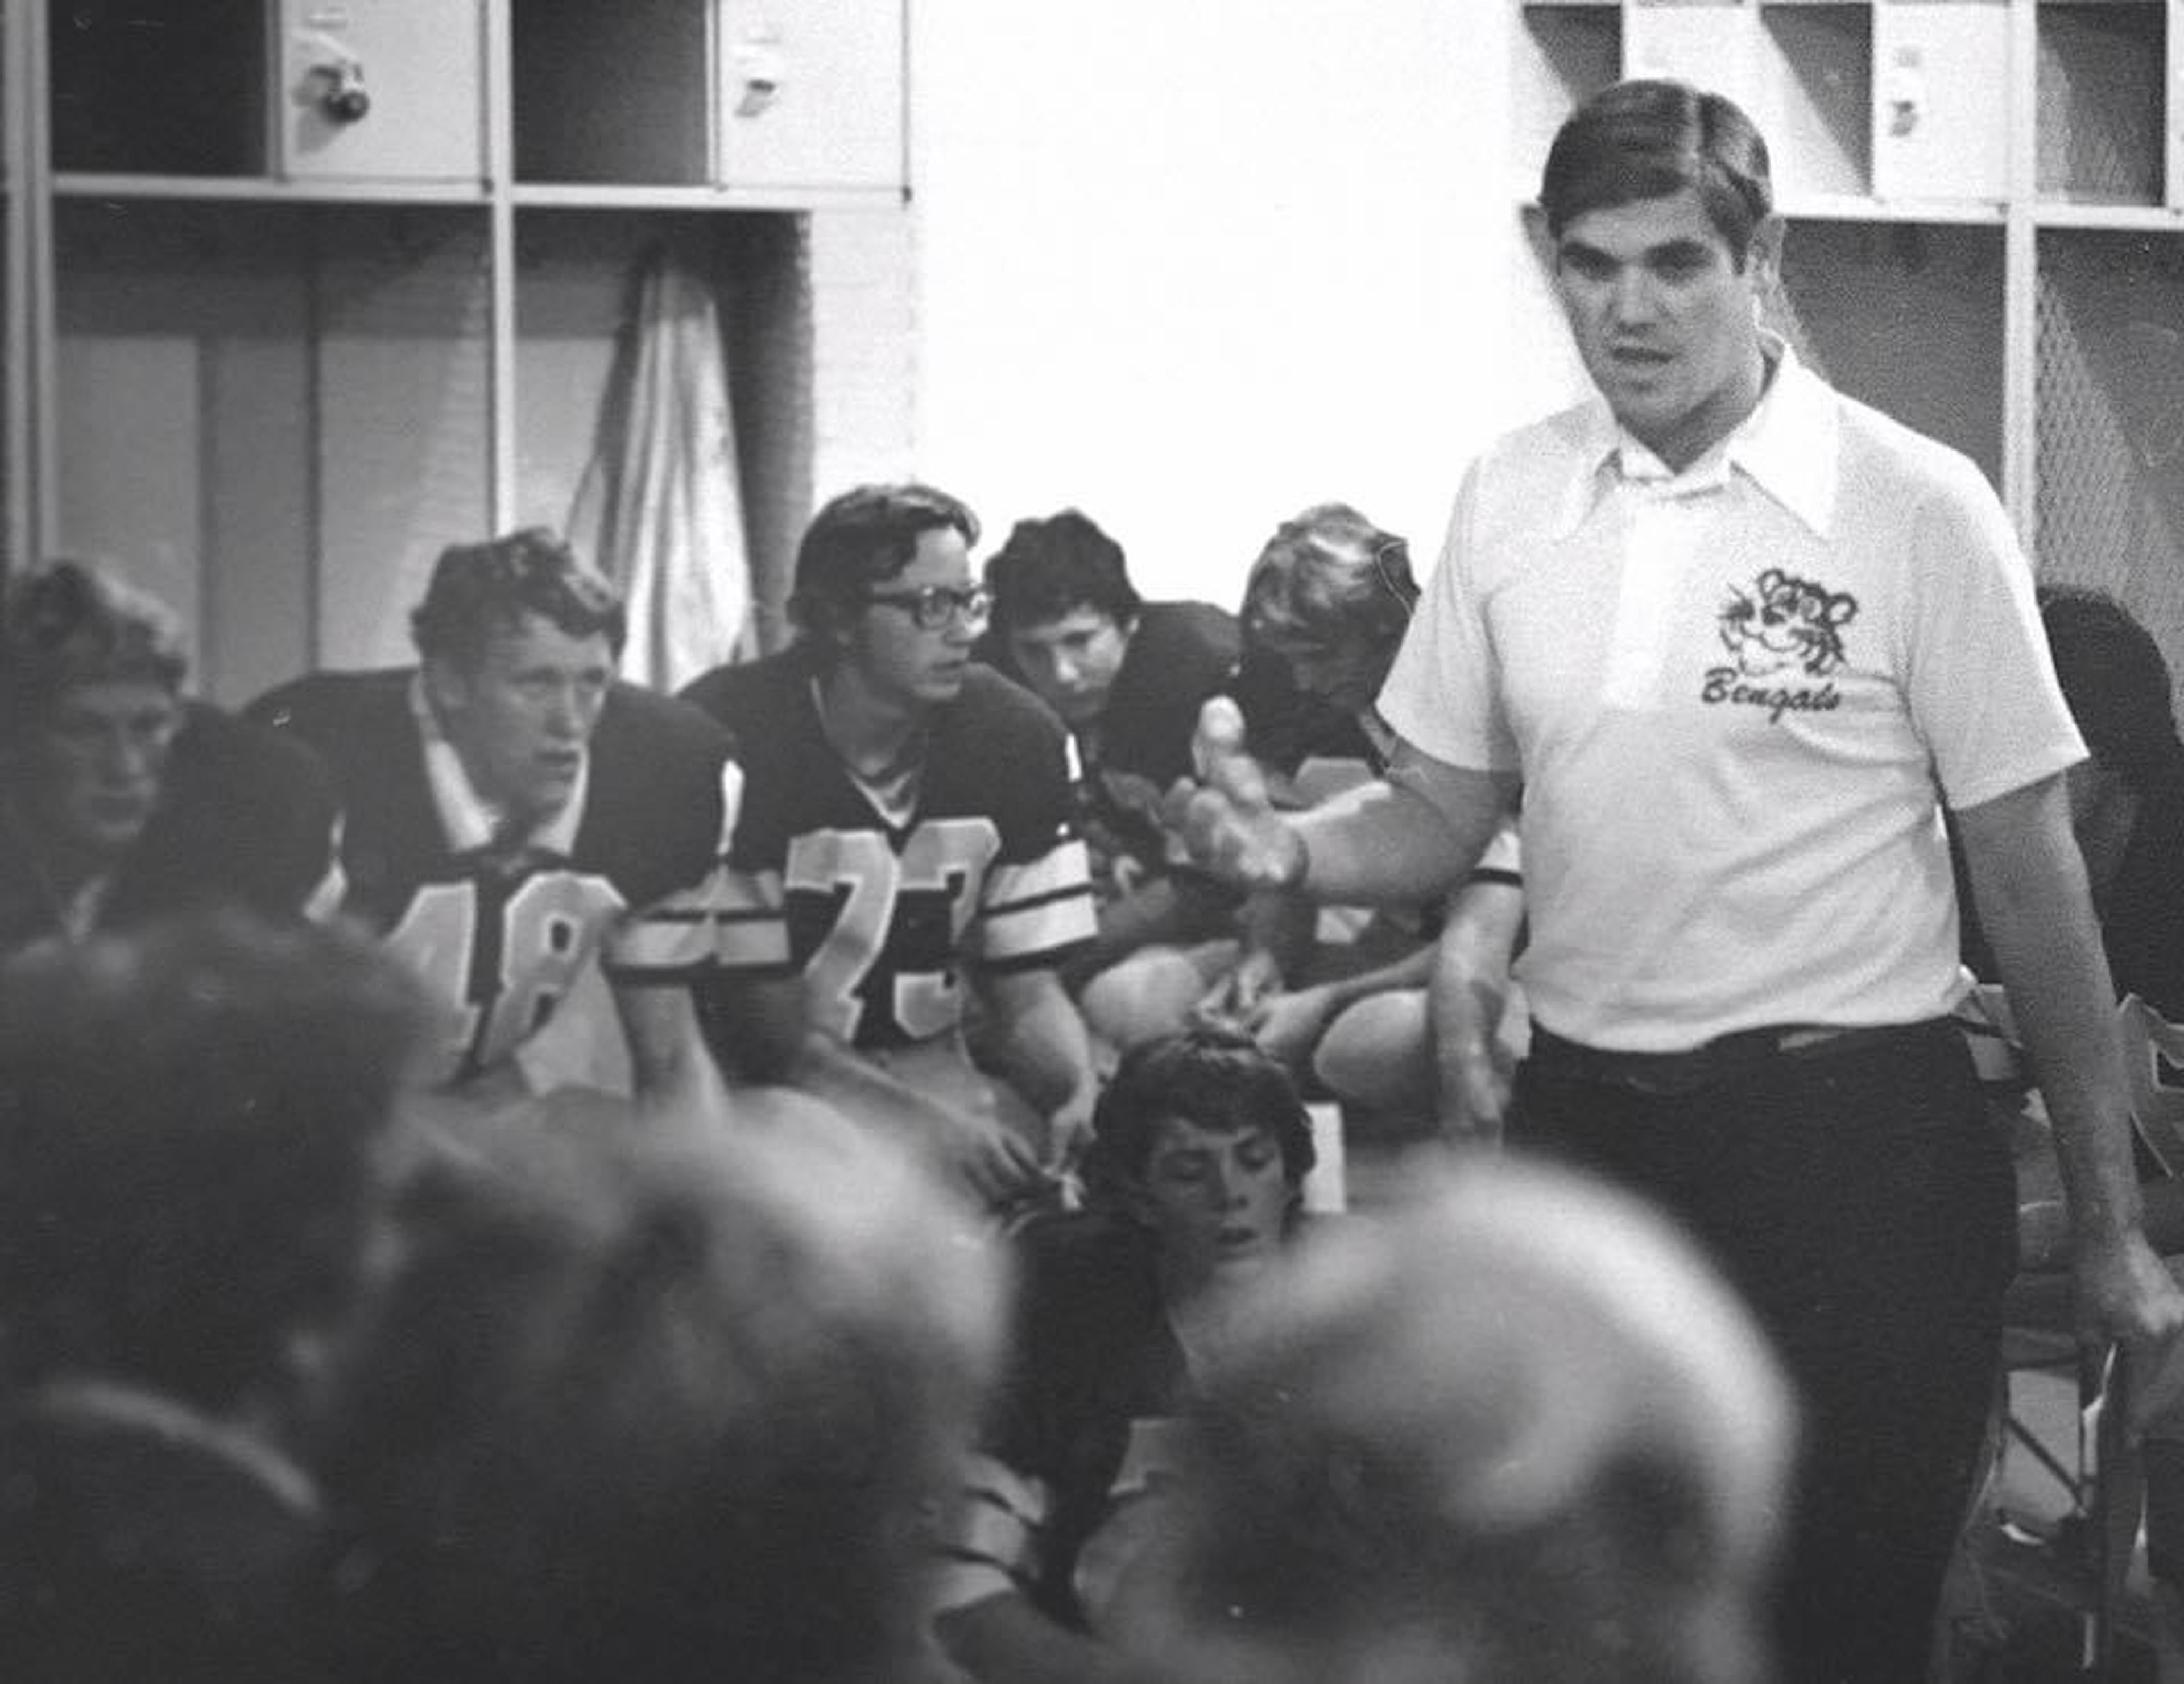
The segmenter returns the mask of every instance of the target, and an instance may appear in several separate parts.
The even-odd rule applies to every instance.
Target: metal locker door
[[[1883,199],[2001,200],[2008,192],[2009,100],[2009,8],[2003,0],[1882,0],[1875,11],[1873,168],[1875,192]]]
[[[904,18],[900,0],[718,0],[718,172],[725,187],[783,189],[897,187],[904,181]]]
[[[277,103],[282,175],[295,180],[478,182],[483,179],[483,0],[280,0]]]
[[[1757,8],[1743,0],[1641,0],[1626,14],[1625,72],[1630,77],[1681,80],[1728,98],[1763,127],[1768,107],[1758,66]]]

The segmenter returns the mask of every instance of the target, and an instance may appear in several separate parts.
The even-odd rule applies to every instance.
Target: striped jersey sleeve
[[[1088,851],[1082,839],[1063,834],[1044,852],[1021,862],[997,862],[987,873],[976,933],[980,958],[989,968],[1000,971],[1049,967],[1096,934],[1096,913]]]
[[[733,760],[722,762],[718,775],[722,817],[714,867],[695,883],[672,891],[651,904],[627,911],[604,935],[600,967],[610,980],[620,985],[685,984],[704,975],[719,962],[720,932],[724,918],[741,905],[736,876],[727,863],[727,847],[741,810],[744,783],[741,767]]]
[[[996,1594],[1014,1591],[1028,1597],[1044,1569],[1045,1531],[1050,1514],[1050,1496],[1044,1483],[990,1456],[968,1455],[954,1510],[944,1520],[936,1543],[937,1566],[931,1593],[934,1614],[962,1609]]]

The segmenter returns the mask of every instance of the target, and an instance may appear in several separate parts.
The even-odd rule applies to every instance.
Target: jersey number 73
[[[961,944],[989,866],[1000,850],[1000,832],[985,817],[923,820],[896,850],[878,829],[821,830],[799,835],[788,850],[784,874],[792,953],[803,956],[806,1001],[816,1026],[854,1046],[900,1045],[944,1034],[960,1022],[961,1002],[958,976]]]

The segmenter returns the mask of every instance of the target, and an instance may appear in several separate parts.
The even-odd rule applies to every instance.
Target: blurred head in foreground
[[[144,1384],[218,1414],[285,1391],[293,1341],[344,1310],[361,1245],[376,1159],[423,1018],[410,976],[374,942],[318,926],[272,928],[240,912],[185,916],[77,945],[29,948],[0,971],[0,1301],[9,1369],[18,1386],[73,1373]]]
[[[0,1676],[115,1684],[155,1677],[178,1684],[306,1676],[304,1590],[315,1552],[315,1508],[308,1478],[280,1451],[309,1371],[303,1358],[347,1309],[358,1274],[379,1152],[422,1019],[408,973],[374,942],[309,925],[271,927],[232,912],[173,918],[73,945],[47,941],[20,951],[0,971],[0,1312],[7,1380],[0,1399]]]
[[[814,1127],[682,1142],[581,1127],[550,1127],[504,1142],[475,1137],[420,1168],[401,1205],[388,1271],[337,1371],[320,1463],[338,1546],[337,1620],[365,1676],[474,1680],[863,1680],[889,1677],[920,1641],[918,1600],[932,1504],[949,1487],[997,1357],[1000,1287],[993,1256],[964,1238],[961,1210],[904,1158],[860,1135]]]
[[[1144,1575],[1150,1603],[1135,1635],[1180,1678],[1233,1684],[1743,1684],[1768,1676],[1763,1598],[1784,1512],[1794,1423],[1785,1380],[1740,1304],[1677,1232],[1633,1199],[1560,1172],[1517,1164],[1470,1167],[1433,1183],[1401,1209],[1312,1236],[1261,1286],[1201,1413],[1201,1468],[1163,1571]]]

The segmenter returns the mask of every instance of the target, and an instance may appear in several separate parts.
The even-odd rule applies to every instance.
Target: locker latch
[[[371,98],[365,85],[365,69],[361,60],[347,50],[343,43],[327,34],[311,32],[302,36],[301,43],[315,55],[305,73],[303,97],[306,103],[315,103],[326,118],[337,124],[356,123],[370,112]]]
[[[1883,101],[1887,114],[1888,134],[1900,137],[1913,135],[1919,127],[1929,100],[1922,54],[1916,47],[1900,47],[1883,79]]]
[[[777,32],[763,25],[750,31],[733,44],[730,52],[740,91],[734,114],[742,117],[755,117],[766,110],[777,98],[787,72],[787,59]]]

